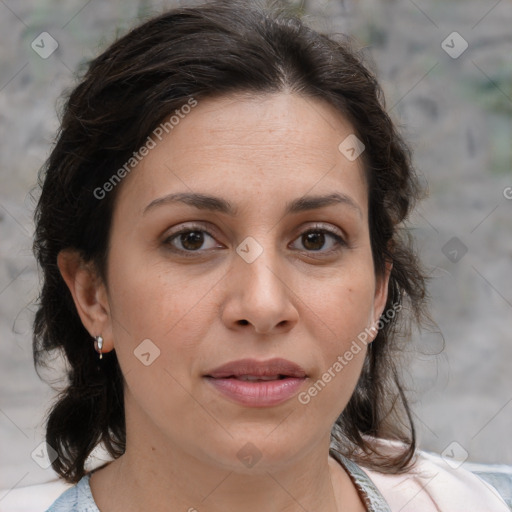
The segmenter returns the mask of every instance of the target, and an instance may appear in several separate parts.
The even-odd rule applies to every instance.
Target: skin
[[[385,306],[389,271],[378,279],[374,272],[368,225],[368,196],[361,158],[349,162],[337,147],[354,129],[333,107],[321,101],[283,92],[261,96],[242,95],[203,100],[154,148],[122,182],[114,210],[106,284],[97,277],[91,265],[83,263],[72,250],[59,254],[59,268],[71,291],[83,323],[91,335],[103,335],[105,352],[115,349],[125,380],[127,444],[126,454],[93,474],[90,487],[101,512],[128,510],[271,511],[361,511],[366,509],[348,475],[328,454],[331,427],[348,402],[360,374],[366,350],[362,350],[305,406],[295,398],[274,407],[248,408],[226,399],[204,381],[203,374],[229,361],[250,357],[260,360],[283,356],[305,368],[308,378],[301,391],[307,390],[349,347],[358,334],[376,324]],[[200,209],[181,203],[163,203],[144,211],[151,201],[176,192],[195,192],[221,197],[239,208],[236,216]],[[348,196],[354,205],[342,203],[285,215],[285,204],[306,195],[326,195],[335,192]],[[246,263],[235,249],[249,235],[261,245],[263,252],[253,263]],[[182,254],[194,244],[173,235],[185,226],[196,232],[200,223],[205,243],[188,257]],[[133,352],[147,338],[159,348],[161,355],[146,367]],[[250,441],[262,456],[251,469],[242,464],[236,453]],[[329,234],[310,245],[303,233],[320,228],[332,229],[347,242],[340,246]]]

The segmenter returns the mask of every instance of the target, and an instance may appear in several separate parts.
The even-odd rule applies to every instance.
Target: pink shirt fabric
[[[414,465],[409,472],[401,475],[388,475],[361,467],[374,483],[385,499],[393,512],[510,512],[509,508],[495,489],[477,476],[462,467],[453,470],[441,457],[420,452]]]

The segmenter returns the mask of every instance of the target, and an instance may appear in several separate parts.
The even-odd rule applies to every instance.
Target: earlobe
[[[91,262],[84,262],[77,250],[65,249],[58,254],[57,263],[61,274],[73,298],[74,303],[83,324],[93,339],[96,335],[101,335],[104,341],[102,351],[107,352],[113,348],[111,331],[110,312],[105,286]]]

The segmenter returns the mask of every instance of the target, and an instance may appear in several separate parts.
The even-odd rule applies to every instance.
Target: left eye
[[[297,240],[301,241],[304,248],[308,251],[318,252],[325,248],[326,242],[329,247],[321,252],[329,252],[346,245],[346,244],[342,237],[337,234],[325,229],[317,229],[311,229],[302,233]]]

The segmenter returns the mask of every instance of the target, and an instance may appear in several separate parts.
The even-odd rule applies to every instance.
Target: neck
[[[259,472],[248,471],[239,473],[210,464],[184,453],[177,447],[173,447],[170,453],[149,447],[149,451],[141,458],[139,451],[126,451],[124,455],[101,471],[109,472],[105,481],[109,490],[107,500],[97,500],[100,510],[150,510],[157,512],[171,510],[221,512],[240,511],[248,512],[259,511],[301,512],[308,510],[327,512],[336,512],[338,508],[332,482],[334,466],[328,462],[327,450],[317,450],[301,460],[294,461],[293,466]]]
[[[100,510],[111,512],[130,510],[151,510],[155,512],[174,510],[193,512],[227,512],[243,510],[247,512],[275,511],[284,512],[303,512],[308,509],[317,512],[337,512],[342,501],[344,510],[361,510],[361,502],[348,476],[342,467],[329,456],[330,432],[326,432],[314,446],[297,447],[292,456],[273,459],[270,464],[265,456],[251,467],[246,467],[235,457],[221,461],[194,446],[173,442],[159,430],[151,427],[151,422],[131,421],[127,413],[127,434],[126,451],[121,457],[94,473],[90,482],[94,498]],[[268,447],[268,453],[277,452]],[[230,444],[237,445],[235,441],[230,439]]]

